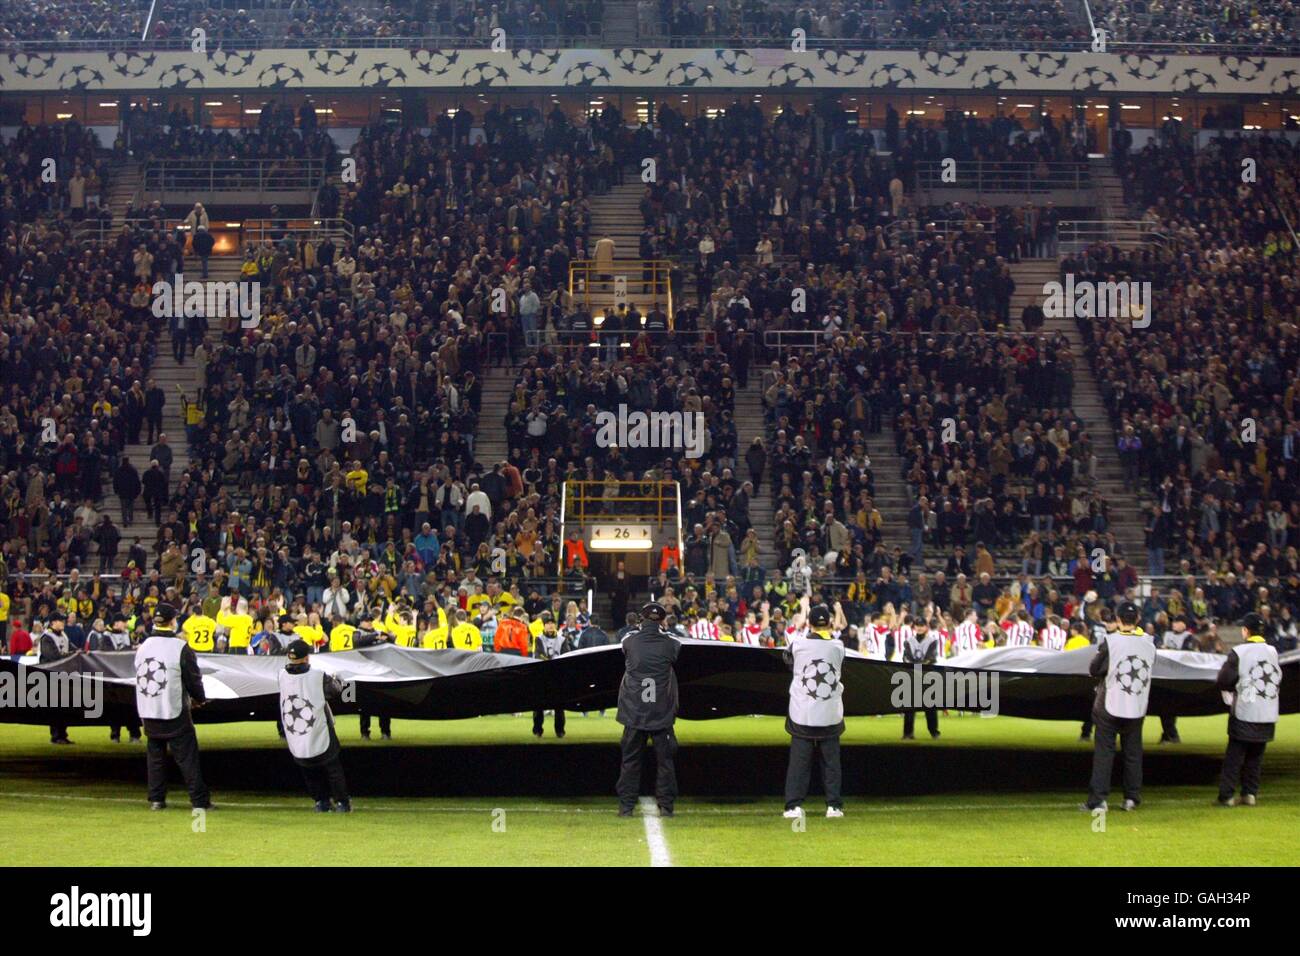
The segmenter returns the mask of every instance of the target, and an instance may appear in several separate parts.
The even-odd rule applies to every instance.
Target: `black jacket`
[[[190,703],[206,701],[201,675],[195,651],[187,645],[181,649],[180,662],[181,677],[184,690],[181,715],[169,720],[143,719],[142,723],[145,734],[151,738],[165,739],[179,737],[193,730]],[[178,640],[174,631],[166,632],[154,631]]]
[[[330,743],[326,750],[314,757],[306,758],[293,758],[298,765],[310,767],[325,764],[337,758],[341,748],[336,731],[332,713],[327,715]],[[344,692],[344,685],[340,679],[327,673],[324,678],[323,689],[327,703],[333,705],[341,702]],[[306,663],[300,664],[286,664],[286,672],[297,674],[303,673],[310,669],[310,665]]]
[[[56,637],[53,631],[47,630],[40,635],[38,649],[40,663],[48,663],[60,660],[75,652],[76,648],[72,646],[65,632],[61,641]]]
[[[661,730],[673,726],[678,706],[678,686],[673,666],[680,652],[681,643],[655,622],[647,621],[622,640],[626,664],[625,675],[620,687],[617,721],[627,727],[643,730]]]
[[[1274,739],[1275,723],[1254,723],[1240,720],[1230,712],[1228,724],[1228,735],[1230,739],[1248,742],[1268,742]],[[1239,678],[1239,657],[1230,651],[1216,678],[1216,686],[1222,691],[1235,692]]]

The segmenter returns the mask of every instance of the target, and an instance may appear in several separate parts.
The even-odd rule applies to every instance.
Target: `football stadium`
[[[442,866],[1254,867],[1300,863],[1300,192],[1300,10],[1285,0],[215,0],[2,0],[0,31],[0,862],[16,867]],[[104,926],[73,891],[52,925]],[[925,889],[960,905],[965,889]]]

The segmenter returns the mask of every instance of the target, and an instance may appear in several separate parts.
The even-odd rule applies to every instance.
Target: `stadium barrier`
[[[272,36],[252,37],[210,35],[207,42],[218,48],[241,51],[283,49],[377,49],[491,51],[491,39],[439,33],[417,36],[320,35],[307,37]],[[974,50],[1053,53],[1092,52],[1092,36],[1076,39],[983,39],[976,37],[940,41],[933,37],[853,38],[807,37],[808,50],[871,51],[919,51],[940,55],[950,52]],[[193,40],[188,35],[164,38],[115,37],[88,39],[11,39],[0,43],[0,53],[191,51]],[[1108,39],[1107,52],[1121,55],[1300,56],[1300,42],[1264,41],[1249,43],[1223,43],[1128,41]],[[636,43],[642,48],[666,48],[707,50],[790,49],[791,39],[785,35],[728,36],[674,35],[659,32],[642,34]],[[507,34],[503,42],[508,50],[591,48],[597,49],[627,47],[627,38],[605,36],[602,23],[586,23],[586,33]]]
[[[1097,243],[1105,243],[1125,248],[1136,248],[1144,246],[1163,246],[1169,244],[1171,238],[1156,229],[1154,224],[1146,220],[1063,220],[1058,225],[1058,246],[1060,254],[1064,255],[1079,252]]]
[[[1092,186],[1091,173],[1087,163],[1060,162],[1043,163],[1023,162],[976,162],[962,161],[957,164],[952,180],[945,179],[947,170],[942,162],[920,162],[916,168],[916,190],[920,192],[953,191],[973,191],[981,195],[998,195],[1004,197],[1009,194],[1036,195],[1052,192],[1086,193]]]
[[[236,220],[210,219],[209,229],[219,242],[213,257],[224,255],[240,255],[246,245],[268,239],[274,242],[289,234],[303,241],[318,241],[327,236],[352,242],[354,226],[346,219],[317,219],[301,217],[290,217],[277,219],[242,219]],[[123,229],[129,227],[142,230],[168,230],[187,234],[191,229],[180,219],[131,218],[118,223],[108,220],[86,220],[79,224],[76,235],[80,240],[102,242],[112,239]],[[235,236],[228,245],[221,244],[222,233]]]
[[[992,233],[995,227],[995,222],[992,218],[982,219],[973,218],[957,219],[921,219],[912,218],[897,220],[885,227],[886,240],[892,248],[897,248],[901,242],[915,242],[921,235],[948,238],[959,237],[975,230],[971,227],[981,227],[985,232]]]
[[[326,164],[323,159],[285,159],[151,160],[144,163],[139,194],[143,198],[173,204],[201,202],[212,203],[220,202],[267,205],[275,203],[307,202],[307,194],[319,189],[326,176]]]

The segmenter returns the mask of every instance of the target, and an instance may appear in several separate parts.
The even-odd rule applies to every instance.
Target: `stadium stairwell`
[[[1085,422],[1092,441],[1096,460],[1096,491],[1109,508],[1109,526],[1123,550],[1123,557],[1141,573],[1145,571],[1144,522],[1136,496],[1124,489],[1117,447],[1117,436],[1104,406],[1097,381],[1088,363],[1082,338],[1072,318],[1046,318],[1042,331],[1048,334],[1063,333],[1069,342],[1073,358],[1074,385],[1071,406],[1074,413]],[[1017,318],[1025,306],[1033,302],[1041,306],[1044,300],[1043,287],[1045,283],[1059,280],[1059,265],[1055,259],[1027,259],[1010,266],[1016,285],[1011,304],[1012,315]]]
[[[602,38],[607,44],[634,46],[638,43],[638,4],[629,0],[606,1],[602,21]]]
[[[749,472],[743,461],[744,454],[756,437],[763,437],[766,445],[771,443],[766,429],[762,401],[761,370],[751,369],[747,387],[736,390],[734,417],[737,435],[737,474],[747,477]],[[751,498],[749,508],[750,519],[759,536],[759,563],[770,574],[777,569],[778,562],[773,539],[775,534],[769,466],[762,476],[762,486]]]
[[[112,214],[112,229],[105,234],[110,236],[118,234],[125,225],[127,212],[139,189],[142,175],[142,165],[136,161],[121,161],[114,157],[113,173],[107,197],[107,204]]]
[[[615,249],[614,274],[628,276],[628,302],[640,305],[642,300],[641,269],[639,265],[634,268],[623,260],[639,260],[639,243],[642,226],[640,203],[645,187],[640,178],[640,168],[639,164],[623,169],[624,183],[613,185],[607,193],[592,197],[590,231],[588,250],[592,252],[598,239],[608,237],[614,239]],[[602,314],[605,306],[614,304],[612,292],[594,291],[590,294],[592,315]]]
[[[896,450],[892,419],[887,419],[880,434],[868,436],[868,455],[870,459],[875,491],[873,501],[882,518],[881,547],[892,553],[894,547],[907,548],[909,543],[907,524],[908,513],[913,502],[911,490],[903,476],[903,460]]]
[[[148,374],[162,389],[166,397],[162,427],[174,454],[173,477],[188,464],[188,445],[178,386],[192,399],[196,393],[198,368],[191,358],[185,366],[179,366],[173,357],[171,333],[164,322],[164,328],[156,344],[157,353]],[[135,161],[120,162],[115,159],[114,175],[107,195],[107,203],[112,215],[112,227],[103,234],[107,237],[115,235],[124,228],[128,211],[138,191],[142,174],[142,165]],[[148,469],[152,444],[144,440],[139,444],[125,446],[124,453],[141,475]],[[152,535],[145,509],[137,504],[134,523],[120,527],[125,540],[137,533],[145,540]],[[238,261],[233,264],[233,274],[223,274],[222,259],[212,258],[211,275],[214,279],[238,279]],[[120,571],[127,561],[127,548],[121,547],[113,571]],[[142,440],[148,436],[142,432]]]
[[[479,416],[480,430],[475,442],[474,457],[485,471],[500,462],[507,460],[510,450],[507,444],[505,422],[517,372],[516,367],[508,366],[484,366],[482,392],[482,405]]]
[[[1130,213],[1124,200],[1124,193],[1121,180],[1115,175],[1112,160],[1108,157],[1093,157],[1089,162],[1091,179],[1098,204],[1097,213],[1102,220],[1129,219]]]

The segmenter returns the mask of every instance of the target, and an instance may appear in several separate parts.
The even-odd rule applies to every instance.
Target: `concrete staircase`
[[[1115,173],[1111,159],[1107,157],[1093,157],[1089,162],[1091,180],[1096,198],[1098,218],[1105,220],[1118,219],[1128,219],[1130,215],[1124,197],[1122,182]]]
[[[751,371],[747,387],[736,391],[734,416],[737,434],[737,475],[749,476],[748,468],[744,463],[744,455],[755,437],[763,437],[765,444],[770,444],[767,432],[762,402],[761,375]],[[777,556],[773,540],[775,533],[769,468],[762,477],[762,486],[750,500],[749,513],[751,524],[757,531],[760,544],[760,565],[771,575],[776,568]]]
[[[485,367],[483,373],[481,410],[479,417],[478,432],[474,448],[475,458],[484,470],[490,470],[493,465],[508,458],[509,450],[504,422],[508,409],[509,401],[518,372],[517,368],[510,366],[498,367]]]
[[[1012,328],[1019,330],[1023,328],[1020,323],[1021,313],[1026,306],[1036,303],[1041,305],[1044,300],[1043,289],[1044,284],[1059,279],[1059,265],[1056,259],[1023,259],[1018,263],[1009,264],[1016,287],[1012,295],[1010,310]]]
[[[1096,461],[1096,489],[1109,506],[1110,526],[1130,563],[1140,567],[1145,550],[1143,529],[1144,521],[1136,494],[1124,489],[1117,447],[1117,436],[1103,403],[1096,379],[1088,363],[1082,338],[1076,326],[1076,320],[1067,318],[1047,318],[1043,331],[1048,333],[1064,332],[1074,356],[1074,387],[1071,409],[1084,422],[1092,439]],[[1059,266],[1054,259],[1025,260],[1011,267],[1017,287],[1012,300],[1012,315],[1018,316],[1022,308],[1032,301],[1041,305],[1044,300],[1043,283],[1059,279]]]
[[[177,363],[173,354],[173,341],[170,327],[164,325],[157,344],[158,351],[149,375],[163,389],[166,396],[162,427],[174,454],[172,480],[189,464],[189,451],[181,402],[181,390],[191,401],[198,393],[198,367],[188,346],[184,364]],[[239,281],[242,258],[237,256],[211,257],[209,264],[209,281]],[[148,468],[151,444],[127,446],[126,453],[141,473]],[[186,280],[201,278],[199,259],[188,256],[185,263]],[[208,341],[220,336],[221,319],[209,319]]]
[[[593,197],[591,203],[590,248],[594,250],[595,242],[607,236],[615,241],[615,257],[614,274],[628,276],[628,300],[633,304],[645,302],[647,297],[642,294],[641,268],[632,266],[631,261],[639,260],[639,243],[642,226],[642,219],[639,206],[644,190],[638,169],[625,171],[625,182],[621,185],[615,185],[604,195]],[[590,306],[593,315],[603,314],[604,307],[613,305],[612,288],[601,287],[590,294]]]
[[[602,36],[607,45],[618,46],[636,46],[639,37],[637,3],[626,0],[618,0],[611,2],[605,2],[602,23]]]
[[[113,235],[122,228],[130,205],[139,189],[142,175],[142,164],[134,160],[115,161],[110,187],[104,200],[113,217]]]
[[[891,553],[895,545],[906,551],[911,541],[907,525],[907,517],[913,502],[913,493],[903,477],[903,458],[896,452],[892,420],[887,420],[880,434],[869,439],[868,450],[875,487],[874,503],[882,518],[882,538],[880,547]]]

